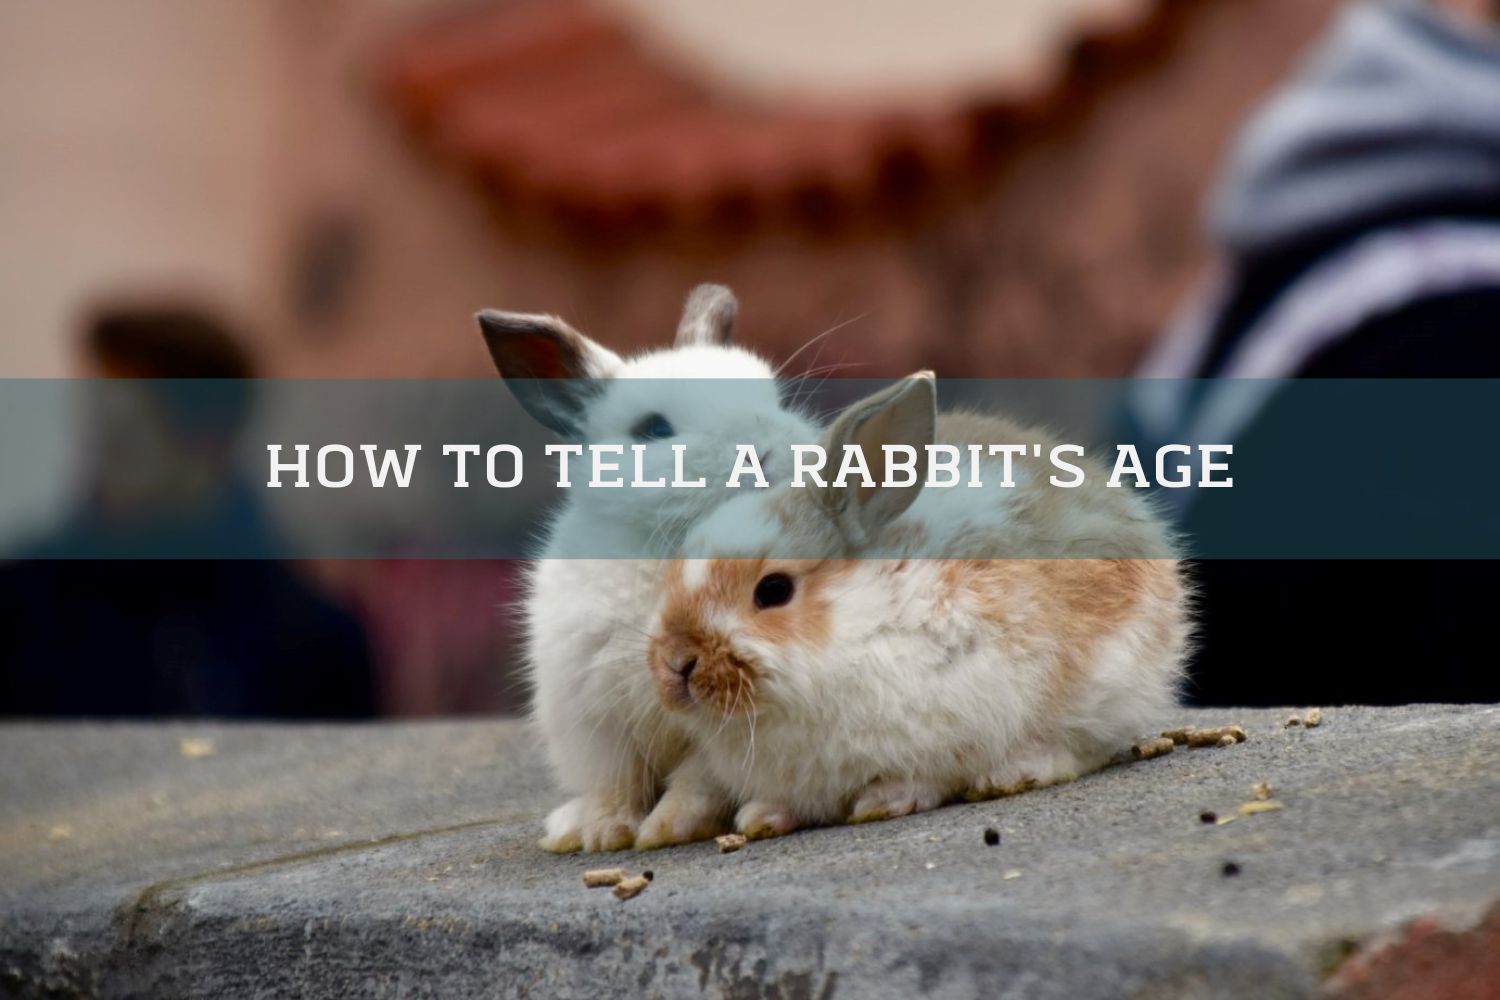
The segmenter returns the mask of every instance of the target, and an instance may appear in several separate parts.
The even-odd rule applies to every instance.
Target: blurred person
[[[1392,0],[1347,7],[1303,71],[1252,120],[1234,149],[1212,207],[1212,233],[1223,257],[1219,277],[1146,361],[1140,375],[1157,378],[1500,378],[1500,5],[1488,0]],[[1202,625],[1189,697],[1203,704],[1471,702],[1500,700],[1500,674],[1488,663],[1495,566],[1476,561],[1209,561],[1198,563]],[[1238,455],[1296,438],[1293,417],[1272,398],[1234,438]],[[1167,421],[1137,416],[1147,439],[1174,440],[1189,426],[1207,388],[1200,387]],[[1218,491],[1193,500],[1182,524],[1233,523],[1236,499]],[[1351,435],[1378,433],[1351,414],[1328,413],[1318,419]]]
[[[373,673],[363,631],[353,618],[312,588],[291,566],[274,558],[278,543],[233,467],[235,441],[252,407],[254,364],[222,322],[191,307],[124,307],[101,312],[90,321],[83,346],[87,373],[98,378],[83,391],[85,454],[81,500],[58,530],[25,549],[0,570],[0,602],[7,619],[0,662],[0,715],[172,715],[344,717],[372,715],[375,705]],[[235,559],[198,559],[204,551],[233,552]]]

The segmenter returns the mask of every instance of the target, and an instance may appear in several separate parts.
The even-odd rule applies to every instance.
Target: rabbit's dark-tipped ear
[[[675,341],[676,346],[705,345],[718,346],[728,344],[732,337],[738,307],[736,298],[727,287],[715,284],[701,284],[689,294],[677,331]]]
[[[936,393],[933,372],[924,370],[907,377],[892,386],[851,405],[835,421],[824,438],[828,469],[837,469],[842,461],[846,444],[859,446],[873,478],[880,484],[892,477],[883,446],[902,445],[916,449],[915,482],[909,486],[863,486],[852,482],[842,489],[831,485],[819,491],[826,507],[847,539],[860,545],[905,511],[918,497],[928,470],[927,445],[933,443],[936,429]]]
[[[614,377],[623,363],[616,354],[552,316],[483,310],[475,315],[496,368],[521,403],[536,420],[563,435],[576,436],[584,406],[591,394],[590,381]]]

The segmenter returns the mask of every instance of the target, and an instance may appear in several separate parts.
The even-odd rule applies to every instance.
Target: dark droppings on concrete
[[[1331,953],[1356,954],[1429,912],[1459,930],[1500,899],[1500,838],[1492,804],[1500,799],[1500,707],[1419,706],[1396,709],[1338,708],[1320,729],[1283,729],[1288,709],[1233,711],[1252,737],[1231,753],[1174,754],[989,803],[958,805],[891,822],[814,830],[767,842],[728,865],[711,842],[642,855],[551,856],[535,847],[542,816],[559,801],[531,733],[507,722],[332,726],[194,725],[220,752],[188,762],[178,748],[185,726],[0,724],[0,997],[470,996],[529,995],[791,998],[997,995],[1010,987],[1036,998],[1244,996],[1306,1000],[1320,996]],[[1204,801],[1237,802],[1256,781],[1297,790],[1297,806],[1231,824],[1193,825]],[[625,904],[578,886],[582,868],[667,871],[666,881]],[[1183,710],[1160,725],[1217,725],[1227,714]],[[1003,831],[1003,864],[978,846],[975,832]],[[1245,874],[1225,878],[1226,861]]]

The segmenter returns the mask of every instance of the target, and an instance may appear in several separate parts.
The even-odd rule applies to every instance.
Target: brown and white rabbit
[[[673,779],[637,846],[693,840],[714,816],[734,816],[734,826],[749,837],[776,836],[806,825],[881,819],[927,810],[953,799],[992,797],[1068,780],[1100,767],[1173,705],[1189,633],[1188,601],[1171,537],[1145,501],[1129,489],[1107,488],[1105,471],[1081,458],[1087,477],[1082,488],[1057,488],[1041,458],[1015,461],[1014,488],[913,487],[780,487],[726,503],[689,532],[687,552],[708,557],[672,563],[652,632],[651,669],[660,701],[682,720],[697,749]],[[835,463],[847,444],[860,445],[880,481],[882,445],[1040,443],[1048,455],[1048,438],[998,419],[966,414],[937,416],[932,378],[923,372],[850,407],[832,426],[823,445]],[[998,463],[986,466],[989,479],[1001,479]]]

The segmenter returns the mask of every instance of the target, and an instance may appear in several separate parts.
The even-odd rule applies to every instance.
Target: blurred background
[[[221,344],[187,374],[362,378],[488,377],[493,371],[471,317],[481,305],[555,313],[619,350],[666,343],[688,288],[706,279],[730,284],[743,303],[737,339],[779,360],[829,327],[848,324],[798,360],[797,370],[848,364],[858,377],[894,376],[921,366],[964,377],[1116,377],[1128,375],[1211,267],[1204,202],[1241,124],[1332,22],[1335,0],[745,0],[130,0],[10,0],[0,10],[0,378],[169,374],[185,343],[159,331],[200,324],[189,342]],[[372,561],[287,566],[287,579],[220,582],[239,601],[272,591],[317,644],[286,654],[331,677],[257,700],[169,690],[154,701],[97,699],[83,709],[251,714],[414,715],[516,711],[523,697],[509,678],[518,566],[509,563]],[[140,588],[202,590],[201,575],[165,582],[130,564],[17,585],[56,608]],[[157,608],[138,644],[144,672],[168,650],[184,663],[271,624],[201,624]],[[143,316],[160,320],[138,339],[106,331]],[[62,705],[57,683],[10,712]]]

